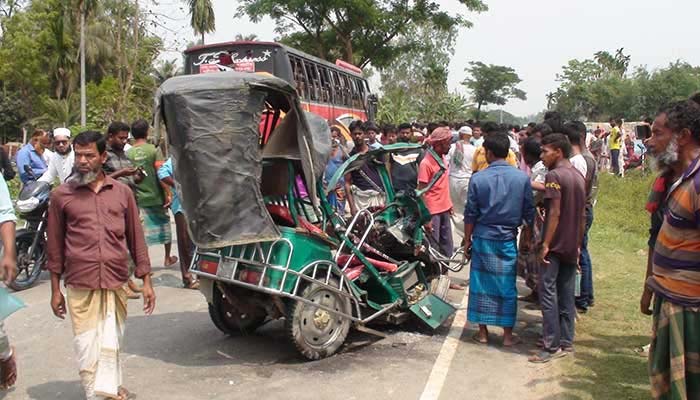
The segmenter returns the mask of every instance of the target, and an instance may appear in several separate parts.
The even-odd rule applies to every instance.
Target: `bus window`
[[[364,80],[358,78],[354,80],[358,89],[359,100],[359,104],[358,108],[363,109],[364,109],[366,93],[364,84]]]
[[[341,79],[343,104],[346,107],[351,107],[352,105],[351,99],[352,101],[351,85],[347,75],[343,74],[340,75]]]
[[[332,86],[330,82],[330,78],[329,73],[327,68],[323,66],[319,66],[318,69],[320,74],[321,90],[321,101],[325,103],[331,103],[331,90]]]
[[[296,90],[299,97],[303,99],[308,97],[306,93],[307,85],[308,87],[307,81],[302,63],[300,59],[294,56],[290,56],[290,63],[292,67],[292,74],[294,81],[296,85]]]
[[[352,78],[351,77],[350,81],[352,96],[352,108],[361,108],[360,94],[356,79]]]
[[[306,71],[306,75],[308,80],[309,86],[308,90],[309,94],[309,100],[314,101],[318,101],[318,77],[317,72],[315,68],[315,65],[307,61],[304,61],[304,66]]]
[[[334,105],[342,105],[342,90],[340,78],[338,72],[334,70],[331,71],[332,89],[332,97]]]

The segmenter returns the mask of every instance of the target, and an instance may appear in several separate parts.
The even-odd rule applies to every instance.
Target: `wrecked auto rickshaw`
[[[443,260],[434,259],[423,243],[423,225],[431,218],[417,192],[394,194],[387,175],[383,174],[389,188],[387,206],[379,210],[362,210],[348,222],[328,203],[322,185],[323,172],[331,149],[329,126],[322,118],[301,109],[295,90],[289,83],[275,77],[235,72],[173,77],[161,86],[156,97],[156,128],[163,122],[174,167],[174,174],[191,237],[196,247],[190,270],[199,277],[201,290],[208,303],[210,317],[217,328],[228,334],[251,332],[269,320],[284,318],[287,335],[304,357],[314,360],[332,355],[342,346],[351,327],[372,331],[366,324],[381,321],[398,325],[414,315],[434,329],[454,314],[455,308],[445,300],[450,281],[440,273]],[[348,171],[377,153],[349,159],[340,169]],[[382,152],[400,152],[414,148],[410,145],[388,148]]]

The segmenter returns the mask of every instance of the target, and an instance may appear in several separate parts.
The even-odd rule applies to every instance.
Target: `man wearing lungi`
[[[673,103],[665,108],[657,116],[652,128],[652,136],[646,144],[660,164],[670,166],[680,171],[679,178],[671,182],[664,201],[665,205],[663,220],[654,245],[640,306],[643,313],[653,315],[652,338],[649,354],[649,370],[652,398],[657,399],[674,399],[683,400],[700,398],[700,104],[692,100]]]
[[[468,305],[468,321],[479,325],[479,331],[473,336],[473,340],[481,344],[488,344],[488,325],[497,326],[504,328],[503,346],[512,346],[520,342],[519,338],[513,334],[517,311],[516,265],[517,257],[516,235],[519,227],[524,223],[526,228],[524,243],[529,243],[529,228],[533,223],[535,213],[532,190],[529,178],[524,172],[511,166],[506,160],[508,156],[510,143],[506,133],[498,132],[487,135],[483,145],[489,167],[472,176],[469,185],[464,215],[465,227],[465,254],[471,254],[470,285]]]
[[[134,122],[131,127],[131,133],[134,139],[133,146],[125,153],[133,166],[143,171],[144,178],[135,187],[135,192],[137,204],[140,210],[147,245],[164,245],[164,258],[163,265],[168,268],[178,262],[178,257],[171,255],[172,243],[171,225],[168,211],[172,198],[163,183],[157,178],[156,163],[164,160],[158,148],[152,144],[148,143],[149,123],[141,119]]]
[[[102,167],[107,158],[105,140],[99,132],[88,131],[79,134],[74,141],[75,163],[76,171],[69,181],[61,185],[53,192],[48,215],[47,235],[48,269],[51,273],[51,307],[56,316],[63,319],[67,311],[71,317],[74,335],[74,345],[79,361],[80,375],[87,399],[128,399],[128,391],[121,386],[120,350],[125,326],[127,306],[124,285],[129,278],[128,258],[132,257],[135,264],[135,276],[143,280],[144,313],[151,314],[155,306],[155,296],[150,279],[151,267],[135,200],[129,187],[104,174]],[[60,288],[60,279],[63,278],[67,294],[65,299]]]

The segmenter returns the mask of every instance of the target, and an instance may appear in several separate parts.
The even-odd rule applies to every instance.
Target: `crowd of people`
[[[375,143],[417,142],[433,148],[433,152],[417,151],[411,154],[392,154],[388,160],[392,181],[401,190],[423,188],[442,167],[446,172],[423,197],[433,217],[427,229],[448,256],[452,251],[451,223],[447,217],[463,210],[464,251],[471,257],[468,321],[480,327],[472,339],[479,344],[489,344],[489,325],[504,328],[503,346],[512,346],[521,340],[513,332],[517,315],[516,275],[522,276],[532,293],[520,299],[539,303],[544,319],[539,352],[528,359],[538,364],[573,353],[576,315],[595,305],[592,262],[588,249],[588,234],[593,222],[599,172],[605,172],[624,177],[624,169],[642,167],[642,157],[648,152],[659,173],[651,191],[647,208],[651,216],[648,265],[640,306],[642,313],[654,316],[651,345],[649,349],[649,370],[653,398],[691,399],[700,396],[698,329],[700,325],[700,278],[698,270],[700,235],[700,94],[688,100],[675,102],[660,111],[655,120],[647,119],[639,125],[647,128],[647,135],[637,138],[635,130],[626,130],[622,120],[610,120],[610,131],[598,127],[592,132],[580,121],[563,121],[557,113],[546,113],[544,122],[521,127],[470,121],[458,124],[434,124],[424,127],[408,124],[384,127],[378,141],[376,125],[355,121],[351,126],[353,142],[349,154],[368,152]],[[351,214],[360,206],[370,206],[381,201],[382,188],[371,163],[345,178],[344,187],[338,186],[334,194],[339,210],[345,210],[341,195],[346,191]],[[340,152],[334,156],[340,161],[347,148],[337,128],[332,135]]]
[[[145,314],[150,314],[155,306],[155,294],[151,281],[151,264],[147,246],[164,245],[163,266],[169,267],[179,263],[184,288],[197,289],[200,284],[189,271],[192,247],[173,180],[172,159],[164,160],[161,150],[149,141],[149,122],[137,119],[131,126],[121,122],[110,123],[105,134],[94,131],[84,131],[74,137],[67,128],[57,128],[51,134],[39,129],[34,132],[29,142],[17,152],[16,162],[21,182],[27,186],[34,181],[57,185],[51,195],[46,231],[48,260],[46,268],[51,274],[51,307],[55,315],[62,319],[70,313],[74,335],[74,344],[79,362],[79,374],[88,399],[107,398],[128,398],[128,392],[121,385],[119,350],[126,320],[127,300],[143,297]],[[16,252],[14,240],[14,211],[5,179],[14,179],[11,163],[3,172],[4,179],[0,179],[0,230],[4,251],[0,267],[6,282],[11,282],[16,274]],[[0,387],[7,388],[13,385],[17,377],[15,355],[6,333],[0,323]],[[171,254],[172,239],[169,209],[174,214],[179,258]],[[133,281],[132,276],[142,280],[142,287]],[[61,280],[65,288],[65,296],[61,288]],[[9,158],[4,152],[0,155],[4,159]]]
[[[410,151],[392,152],[377,157],[373,162],[386,163],[395,190],[424,190],[423,199],[433,219],[425,228],[447,258],[454,254],[453,226],[460,227],[464,235],[462,246],[471,259],[468,320],[480,328],[473,338],[477,343],[488,344],[490,325],[504,328],[503,346],[513,346],[521,341],[512,331],[516,321],[518,295],[515,276],[522,275],[533,292],[522,299],[540,304],[543,315],[542,351],[531,358],[531,362],[545,362],[573,351],[574,325],[577,312],[584,313],[594,304],[592,264],[587,247],[588,232],[592,223],[597,181],[598,162],[586,146],[587,127],[579,121],[564,122],[556,113],[549,113],[542,124],[531,124],[525,127],[506,126],[492,122],[476,122],[429,124],[425,128],[407,123],[379,128],[372,122],[353,121],[349,127],[352,143],[344,143],[339,127],[333,129],[334,149],[326,176],[333,175],[344,155],[351,156],[396,143],[422,143],[433,151],[418,148]],[[348,174],[331,195],[339,211],[354,214],[361,208],[380,206],[384,200],[384,187],[374,164],[370,162]],[[580,269],[580,293],[575,295],[576,275]],[[347,199],[347,211],[342,199]],[[439,171],[441,176],[433,183]]]
[[[489,326],[502,328],[505,348],[522,342],[515,332],[518,299],[538,304],[542,312],[542,335],[529,362],[544,363],[573,353],[576,316],[594,306],[593,268],[588,248],[588,234],[594,219],[598,173],[606,169],[605,154],[609,154],[611,173],[621,173],[620,150],[630,136],[616,120],[609,133],[600,129],[590,132],[581,121],[564,121],[557,113],[549,112],[543,122],[521,127],[474,121],[422,125],[406,123],[379,128],[374,122],[353,121],[348,129],[351,140],[346,142],[342,127],[331,127],[333,145],[324,178],[327,184],[347,158],[398,143],[422,143],[399,152],[377,152],[378,157],[344,176],[327,198],[343,216],[383,204],[385,184],[377,170],[377,163],[387,164],[393,190],[419,192],[432,218],[425,228],[444,255],[451,256],[457,243],[471,260],[467,320],[479,328],[471,339],[482,346],[490,344]],[[118,353],[126,321],[127,299],[143,296],[145,314],[153,313],[155,302],[148,246],[164,245],[164,266],[179,264],[184,288],[196,289],[199,283],[188,270],[193,250],[177,194],[172,164],[149,139],[149,124],[143,119],[130,125],[114,121],[104,134],[88,130],[73,137],[69,129],[57,128],[52,135],[38,129],[16,155],[20,181],[58,183],[51,196],[47,233],[48,270],[51,274],[51,308],[57,317],[71,316],[80,375],[87,398],[128,398],[128,392],[122,387]],[[640,304],[641,312],[655,315],[649,361],[654,398],[691,398],[700,393],[700,380],[698,375],[700,284],[697,250],[700,242],[700,97],[671,104],[648,123],[652,134],[645,145],[660,170],[646,207],[652,216],[647,276]],[[4,247],[0,272],[7,283],[16,275],[15,215],[5,179],[15,178],[3,160],[0,182],[0,237]],[[0,320],[0,388],[12,387],[17,377],[15,354]],[[174,214],[179,258],[172,255],[169,209]],[[516,278],[520,275],[532,292],[519,298]],[[452,237],[455,228],[464,235],[460,243]],[[142,287],[131,280],[132,276],[143,281]]]

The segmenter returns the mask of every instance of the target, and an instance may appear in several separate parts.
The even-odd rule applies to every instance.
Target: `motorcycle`
[[[7,286],[18,292],[27,289],[36,283],[47,260],[46,245],[46,229],[49,199],[51,190],[51,186],[47,182],[33,181],[23,186],[16,202],[16,208],[19,213],[19,217],[26,222],[24,228],[17,230],[16,235],[17,266],[18,272],[16,279]]]

